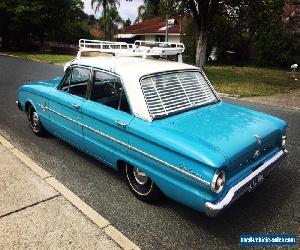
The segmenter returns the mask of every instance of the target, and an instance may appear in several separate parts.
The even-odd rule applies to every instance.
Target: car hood
[[[56,77],[56,78],[49,80],[45,80],[37,82],[30,82],[24,85],[23,85],[19,88],[19,92],[22,91],[28,91],[39,95],[42,94],[48,93],[50,92],[59,85],[62,79],[62,77]]]
[[[286,126],[285,122],[272,116],[259,112],[228,103],[220,102],[220,103],[200,108],[189,112],[185,114],[174,117],[171,122],[174,129],[190,136],[218,150],[226,158],[230,168],[234,168],[241,165],[244,161],[252,159],[257,150],[259,150],[258,154],[266,152],[280,145],[282,134]]]
[[[59,76],[61,77],[56,77],[50,80],[45,80],[36,82],[32,82],[28,84],[30,85],[40,85],[48,87],[51,86],[55,87],[58,86],[61,81],[63,77]]]

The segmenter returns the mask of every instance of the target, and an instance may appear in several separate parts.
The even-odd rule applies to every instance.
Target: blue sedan
[[[272,116],[222,101],[212,87],[202,70],[193,66],[176,62],[129,57],[96,57],[92,58],[80,58],[71,62],[66,69],[64,76],[50,80],[26,84],[19,88],[17,106],[27,114],[30,126],[34,134],[42,136],[49,132],[54,135],[121,172],[124,176],[132,193],[140,199],[147,202],[154,202],[164,195],[210,216],[214,216],[242,195],[256,188],[283,159],[288,154],[284,147],[286,139],[285,133],[287,125],[285,121]]]

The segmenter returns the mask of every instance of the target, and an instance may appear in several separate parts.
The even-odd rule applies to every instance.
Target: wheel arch
[[[125,167],[127,163],[129,166],[133,166],[137,167],[146,172],[147,172],[147,175],[148,173],[150,178],[151,176],[151,170],[149,173],[148,169],[146,169],[142,166],[144,165],[137,164],[137,162],[132,161],[129,159],[121,159],[117,160],[117,168],[118,172],[122,173],[120,174],[125,174]]]
[[[124,160],[119,159],[118,161],[117,159],[117,169],[119,173],[123,176],[125,176],[125,165],[127,164],[131,164],[129,163]]]
[[[27,114],[28,112],[28,110],[31,105],[37,112],[37,110],[35,106],[31,100],[26,100],[25,104],[24,108],[25,106],[24,110]]]
[[[126,164],[127,164],[132,167],[137,167],[143,171],[145,171],[148,177],[151,178],[151,179],[158,188],[160,189],[159,183],[157,184],[156,178],[152,178],[156,175],[151,173],[148,168],[144,168],[143,165],[137,164],[133,160],[133,162],[129,160],[120,159],[118,160],[117,161],[117,170],[125,179],[126,177]]]
[[[155,178],[152,178],[156,175],[154,174],[153,174],[149,167],[149,165],[144,165],[144,163],[140,162],[130,158],[126,158],[124,159],[118,159],[117,162],[116,167],[117,165],[117,171],[125,176],[126,173],[125,168],[126,164],[133,167],[137,167],[144,172],[156,183]]]

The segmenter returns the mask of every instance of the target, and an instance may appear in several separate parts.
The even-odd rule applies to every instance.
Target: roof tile
[[[159,30],[162,28],[166,26],[166,22],[165,18],[160,17],[156,17],[151,19],[142,22],[131,25],[120,30],[119,29],[119,34],[146,34],[159,33],[164,34],[166,30]],[[179,34],[180,32],[180,21],[183,17],[171,17],[168,19],[174,19],[177,21],[176,24],[168,29],[169,34]]]

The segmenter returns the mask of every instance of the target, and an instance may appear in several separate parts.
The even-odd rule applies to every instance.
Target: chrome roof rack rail
[[[84,52],[92,52],[111,53],[117,56],[141,57],[145,58],[150,56],[151,57],[158,57],[167,58],[167,56],[178,56],[178,61],[182,62],[182,55],[180,55],[184,52],[185,48],[184,43],[162,42],[148,41],[140,40],[136,40],[133,45],[125,42],[121,42],[105,41],[97,40],[79,39],[79,50],[77,56],[78,59],[81,58],[81,54],[84,50]]]

